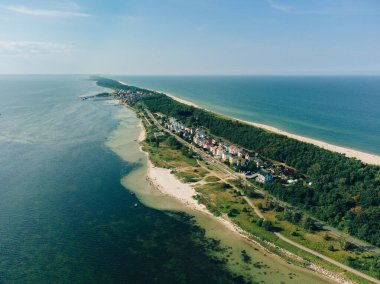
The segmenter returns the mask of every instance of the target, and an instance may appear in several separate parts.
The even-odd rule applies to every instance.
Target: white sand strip
[[[345,155],[348,157],[356,158],[360,160],[365,163],[369,164],[380,165],[380,156],[374,154],[368,153],[361,151],[343,147],[332,144],[326,142],[311,138],[287,132],[272,126],[267,125],[253,122],[246,121],[232,117],[231,118],[247,124],[279,134],[301,141],[312,144],[327,150],[340,153]],[[179,102],[187,105],[202,109],[204,109],[194,103],[184,99],[176,97],[175,95],[160,91],[158,91]],[[125,82],[118,81],[120,84],[127,85]],[[155,91],[154,89],[150,91]]]

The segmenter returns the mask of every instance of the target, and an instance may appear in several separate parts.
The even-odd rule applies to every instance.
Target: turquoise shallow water
[[[249,121],[270,125],[292,133],[313,138],[334,144],[380,155],[380,77],[360,76],[303,77],[263,76],[124,76],[111,76],[112,78],[143,87],[165,91],[193,102],[212,111]]]
[[[216,244],[204,237],[203,231],[198,228],[183,214],[170,214],[145,207],[119,183],[121,178],[140,166],[139,161],[132,163],[124,162],[105,146],[105,140],[120,123],[112,118],[121,107],[108,106],[102,101],[80,101],[77,96],[103,91],[92,82],[77,76],[0,76],[0,169],[0,283],[199,283],[207,272],[210,282],[238,281],[226,271],[223,264],[209,256],[205,252],[217,248]],[[125,122],[136,128],[138,121],[134,114],[125,118]]]
[[[111,106],[109,101],[99,100],[79,100],[78,96],[104,92],[85,76],[0,76],[0,283],[242,283],[241,275],[250,280],[261,283],[325,283],[329,281],[310,271],[291,265],[259,249],[226,228],[210,216],[187,210],[203,228],[196,225],[193,218],[183,213],[163,210],[170,209],[184,211],[183,205],[151,188],[146,181],[146,157],[139,149],[137,138],[140,132],[139,121],[134,112],[120,106]],[[241,253],[244,249],[252,258],[251,263],[244,262]]]

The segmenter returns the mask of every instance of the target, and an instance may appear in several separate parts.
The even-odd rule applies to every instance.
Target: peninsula
[[[379,283],[379,251],[380,229],[378,225],[379,212],[380,167],[324,149],[315,145],[294,139],[288,135],[282,135],[254,125],[213,113],[162,93],[128,85],[105,78],[95,78],[98,85],[114,90],[110,96],[133,108],[142,119],[146,132],[146,138],[142,145],[144,151],[148,152],[153,165],[159,170],[150,175],[151,180],[167,193],[175,196],[186,204],[200,210],[206,210],[230,224],[232,228],[277,254],[296,264],[318,271],[340,282],[354,281]],[[164,183],[173,178],[172,173],[185,186],[169,188]]]

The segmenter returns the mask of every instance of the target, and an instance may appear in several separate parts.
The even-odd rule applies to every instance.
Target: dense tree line
[[[245,148],[250,149],[269,159],[285,163],[295,168],[306,177],[308,181],[312,181],[312,186],[300,183],[285,187],[279,182],[274,182],[267,185],[267,189],[274,195],[308,212],[319,219],[341,229],[347,230],[351,234],[378,246],[380,245],[380,166],[366,165],[357,159],[349,158],[341,154],[322,149],[316,146],[230,119],[223,116],[177,102],[165,95],[138,88],[123,85],[115,81],[103,78],[95,78],[100,86],[105,87],[148,92],[153,95],[143,99],[143,103],[153,112],[160,112],[166,115],[174,117],[188,125],[206,128],[213,134],[224,138]]]
[[[106,88],[124,90],[130,90],[134,92],[138,92],[153,93],[152,91],[149,91],[145,89],[133,86],[126,85],[122,84],[117,81],[110,79],[97,76],[94,76],[89,79],[96,81],[96,84],[102,87]]]
[[[285,163],[295,168],[312,182],[311,186],[300,183],[285,187],[279,182],[270,183],[267,187],[274,195],[309,212],[316,217],[340,229],[346,229],[349,233],[378,246],[380,245],[380,167],[365,164],[358,160],[320,148],[316,146],[293,139],[258,128],[203,110],[180,103],[162,94],[156,94],[142,100],[152,112],[158,112],[175,117],[188,125],[205,127],[213,134],[224,138],[232,142],[257,152],[269,159]]]

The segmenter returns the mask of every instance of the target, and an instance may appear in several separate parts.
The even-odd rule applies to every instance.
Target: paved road
[[[243,178],[234,172],[225,165],[218,160],[212,157],[203,151],[187,142],[182,138],[175,134],[174,134],[160,124],[149,110],[145,109],[145,110],[149,117],[153,122],[159,129],[168,133],[176,137],[180,142],[189,147],[198,154],[205,160],[212,163],[216,167],[223,172],[232,176],[236,178]],[[341,268],[359,276],[369,281],[380,284],[380,281],[355,269],[345,265],[333,259],[315,251],[289,239],[280,233],[274,231],[274,234],[284,241],[296,247],[316,256]],[[242,194],[244,199],[260,218],[265,219],[261,212],[241,190],[240,191]],[[265,195],[265,193],[257,189],[257,191]]]

